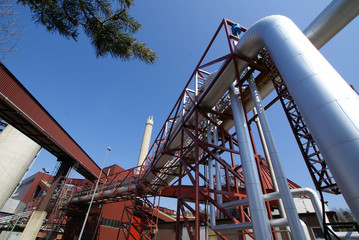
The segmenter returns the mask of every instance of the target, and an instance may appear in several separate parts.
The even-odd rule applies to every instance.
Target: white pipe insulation
[[[222,175],[220,169],[220,165],[218,161],[215,161],[215,165],[216,181],[216,190],[219,192],[223,191],[222,190]],[[213,127],[213,144],[217,146],[218,146],[218,130],[216,126],[214,124]],[[218,193],[216,194],[217,198],[217,202],[222,205],[223,201],[222,197],[223,198],[222,194]],[[216,157],[220,157],[219,156],[216,150],[215,155]],[[221,214],[220,212],[220,216],[221,218]]]
[[[269,16],[258,21],[244,34],[236,46],[236,51],[250,58],[254,57],[265,46],[270,53],[272,58],[300,111],[311,133],[326,161],[326,162],[356,219],[359,220],[359,176],[358,172],[359,166],[359,112],[357,108],[359,101],[359,96],[342,78],[291,20],[282,16]]]
[[[323,227],[322,224],[322,220],[323,212],[320,199],[319,198],[317,194],[313,189],[307,188],[300,188],[296,189],[291,189],[290,192],[293,198],[294,197],[309,196],[314,209],[318,221],[321,227]],[[247,199],[242,199],[240,200],[223,203],[221,206],[226,209],[240,206],[244,206],[249,204],[249,200]],[[270,201],[277,200],[281,198],[281,196],[279,192],[271,192],[273,193],[264,194],[263,196],[265,201]],[[328,221],[326,216],[325,214],[326,221]]]
[[[317,18],[327,19],[322,22],[314,20],[316,23],[310,24],[305,31],[306,33],[313,32],[307,36],[312,41],[315,46],[319,46],[316,42],[319,38],[324,44],[340,30],[340,28],[336,27],[337,22],[342,28],[353,19],[359,12],[357,0],[334,0]],[[235,70],[233,62],[230,62],[213,86],[203,99],[201,106],[212,108],[228,89],[235,79]],[[180,146],[180,138],[178,133],[181,120],[181,118],[176,121],[176,125],[173,129],[171,136],[168,136],[168,140],[172,136],[176,136],[171,144],[171,148],[175,149]],[[273,85],[270,80],[260,89],[260,93],[263,99],[274,90]],[[201,88],[202,92],[205,92],[205,90],[212,81],[218,72],[217,70],[208,76]],[[156,161],[156,167],[161,167],[168,161],[171,159],[169,155],[162,155],[158,161]],[[249,111],[253,109],[254,105],[253,101],[249,100],[245,105],[246,111]],[[146,175],[146,181],[150,182],[153,179],[157,177],[154,174],[150,173]],[[238,68],[243,69],[248,63],[238,59]],[[228,121],[222,125],[226,129],[230,129],[233,125],[233,121]],[[194,117],[190,117],[189,122],[194,123]],[[170,176],[166,181],[170,181],[174,178]],[[321,36],[322,37],[313,39],[315,35]],[[340,15],[339,19],[334,16]],[[335,18],[335,20],[330,20],[331,18]],[[328,32],[332,34],[323,34]],[[332,30],[336,28],[336,32]],[[356,11],[350,11],[354,9]],[[194,107],[190,105],[190,108]],[[200,114],[199,118],[201,118]]]
[[[268,149],[270,157],[271,162],[273,166],[274,175],[279,189],[279,193],[283,202],[285,213],[287,217],[291,230],[292,236],[296,239],[301,239],[305,237],[305,234],[298,215],[295,204],[290,192],[286,176],[282,167],[279,156],[274,139],[271,132],[270,126],[265,113],[265,110],[262,104],[262,100],[256,85],[254,77],[250,76],[248,80],[249,86],[258,116],[260,124],[263,130],[264,139]]]
[[[343,28],[355,18],[359,13],[359,5],[357,0],[334,0],[321,12],[303,32],[316,48],[320,48],[324,45]]]
[[[230,224],[216,225],[215,227],[211,228],[216,231],[237,230],[242,230],[251,229],[254,227],[253,226],[252,222],[243,222],[245,223],[234,224]],[[278,218],[280,219],[273,219],[269,220],[270,227],[274,227],[272,228],[279,227],[284,227],[288,226],[288,222],[287,219],[283,218]],[[304,238],[302,238],[303,240],[306,239],[311,239],[308,229],[305,223],[301,220],[301,225],[303,229],[304,234]]]
[[[245,118],[245,114],[240,97],[238,93],[238,89],[235,88],[235,83],[229,89],[232,111],[234,120],[241,160],[243,170],[247,196],[249,201],[249,209],[253,227],[253,231],[256,239],[272,239],[270,226],[266,208],[264,200],[260,181],[256,163],[254,156],[253,148],[249,134],[248,126]],[[220,228],[220,226],[215,226]]]
[[[212,157],[209,157],[208,162],[208,170],[209,188],[210,190],[214,190],[213,168],[213,161]],[[210,203],[210,221],[211,227],[215,226],[216,224],[216,211],[214,206],[213,203]],[[211,124],[209,120],[207,123],[207,142],[212,145],[211,128],[212,124]],[[210,198],[214,199],[214,193],[212,192],[209,193]]]

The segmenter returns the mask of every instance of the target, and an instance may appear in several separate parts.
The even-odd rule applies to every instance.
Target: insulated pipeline
[[[357,184],[359,180],[357,172],[359,168],[359,161],[357,161],[359,154],[359,112],[357,108],[359,104],[359,96],[345,81],[325,59],[316,48],[296,26],[290,19],[282,16],[270,16],[262,19],[253,25],[243,36],[236,46],[237,51],[252,59],[265,46],[269,52],[291,94],[323,156],[356,219],[359,219],[359,188]]]

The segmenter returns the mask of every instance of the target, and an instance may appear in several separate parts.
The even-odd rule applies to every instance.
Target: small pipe
[[[309,196],[313,205],[316,215],[316,216],[321,227],[323,229],[322,219],[323,213],[323,212],[324,211],[321,206],[321,202],[317,194],[313,189],[307,188],[300,188],[296,189],[292,189],[291,192],[293,197],[304,196]],[[325,217],[325,221],[327,222],[328,220],[326,214]]]
[[[278,193],[278,185],[273,168],[272,163],[267,145],[263,132],[263,131],[260,120],[257,116],[255,119],[255,121],[260,139],[262,144],[262,146],[267,163],[270,174],[273,186],[273,190]],[[286,215],[282,200],[278,198],[277,203],[278,201],[278,207],[279,213],[282,218],[286,218]],[[290,231],[289,227],[286,227],[285,232],[287,239],[290,239]],[[257,115],[257,111],[255,107],[253,109],[253,115]]]
[[[209,157],[208,162],[208,170],[209,188],[210,190],[214,190],[213,171],[213,161],[212,157]],[[211,226],[215,226],[216,224],[216,216],[214,204],[210,203],[210,222]],[[207,123],[207,142],[211,144],[212,142],[211,133],[210,128],[211,130],[211,125],[209,121]],[[214,199],[215,194],[212,192],[209,193],[210,198]]]
[[[253,147],[250,139],[248,127],[245,117],[245,113],[238,93],[234,83],[229,89],[229,90],[233,115],[241,159],[243,169],[247,195],[249,200],[249,208],[252,221],[254,234],[256,239],[272,239],[270,226],[269,225],[269,221],[265,205],[257,167],[254,157]]]
[[[262,126],[259,118],[257,117],[256,117],[254,121],[255,121],[260,139],[262,144],[262,146],[266,161],[267,161],[268,168],[270,172],[270,176],[273,184],[273,189],[276,193],[278,190],[278,185],[277,181],[275,177],[275,172],[274,174],[272,163],[267,145],[264,135]],[[256,115],[257,115],[257,111],[256,108],[253,108],[253,114]],[[285,214],[284,211],[283,213]]]
[[[253,229],[253,222],[243,222],[245,223],[233,224],[226,224],[218,225],[212,228],[215,231],[234,230],[240,230]],[[281,218],[279,219],[270,219],[269,222],[270,227],[283,227],[288,226],[288,222],[287,219]],[[266,238],[264,239],[268,239],[270,238]]]
[[[252,223],[250,222],[244,222],[246,223],[234,224],[228,224],[218,225],[211,228],[215,231],[235,230],[241,230],[252,229],[253,227]],[[285,227],[289,225],[288,221],[284,218],[279,218],[281,219],[273,219],[269,220],[270,226],[271,227],[275,228],[276,227]],[[301,226],[304,233],[304,238],[302,238],[303,240],[306,239],[311,239],[308,229],[304,221],[300,220]]]
[[[301,225],[305,236],[305,239],[311,239],[308,229],[308,228],[304,221],[302,220],[300,220]]]
[[[215,161],[216,182],[216,190],[219,192],[223,191],[222,190],[222,176],[220,170],[220,165],[218,161]],[[218,132],[217,127],[213,125],[213,144],[217,146],[218,146]],[[222,195],[221,193],[217,193],[217,202],[220,204],[224,203],[223,202]],[[215,154],[217,158],[218,156],[218,154],[216,150]]]
[[[248,80],[249,86],[261,126],[263,129],[263,133],[265,141],[267,145],[271,161],[273,165],[273,171],[274,171],[282,201],[283,201],[284,208],[291,230],[292,236],[296,239],[304,239],[305,235],[298,216],[297,210],[290,192],[286,176],[282,167],[277,149],[271,131],[268,120],[266,116],[261,97],[257,88],[254,77],[250,76]]]
[[[317,194],[313,189],[307,188],[299,188],[297,189],[291,189],[290,191],[293,197],[305,196],[309,196],[316,214],[316,216],[321,227],[323,230],[322,219],[323,209],[322,209],[320,200]],[[224,209],[240,206],[248,205],[249,203],[248,199],[242,199],[237,201],[227,202],[222,204],[221,207],[226,208]],[[281,197],[279,192],[275,192],[271,193],[265,194],[263,196],[265,201],[270,201],[279,199]],[[327,222],[327,218],[326,216],[326,220]]]

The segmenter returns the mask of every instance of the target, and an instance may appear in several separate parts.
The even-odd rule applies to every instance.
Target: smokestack
[[[151,116],[149,116],[146,122],[145,129],[143,137],[139,155],[137,167],[142,165],[146,157],[149,150],[149,147],[151,136],[153,124],[153,117]],[[141,167],[137,168],[137,174],[139,174],[140,170],[140,168]]]

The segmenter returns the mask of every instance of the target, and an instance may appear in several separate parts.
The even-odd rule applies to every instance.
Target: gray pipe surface
[[[320,48],[323,46],[343,28],[353,20],[359,13],[359,5],[357,0],[334,0],[321,12],[303,32],[316,48]]]
[[[250,214],[253,226],[254,235],[256,239],[272,239],[270,226],[269,225],[269,221],[265,205],[260,181],[256,163],[254,156],[253,148],[249,134],[247,123],[245,117],[245,113],[240,99],[238,93],[236,93],[235,84],[233,84],[229,90],[232,110],[238,142],[239,150],[241,154],[241,161],[243,170],[246,189],[246,193],[248,197]]]
[[[307,188],[299,188],[297,189],[292,189],[290,190],[292,197],[307,196],[309,196],[316,214],[317,219],[319,223],[323,230],[322,220],[323,212],[321,205],[321,202],[317,194],[313,189]],[[226,209],[240,206],[244,206],[249,204],[249,200],[247,199],[242,199],[240,200],[223,203],[221,206]],[[263,197],[265,201],[271,201],[280,199],[281,196],[279,192],[271,192],[273,193],[264,194]],[[325,220],[328,221],[326,214],[325,216]]]
[[[216,182],[216,190],[219,192],[223,191],[222,190],[222,176],[220,170],[220,165],[218,161],[215,161]],[[217,146],[218,146],[218,132],[217,127],[213,125],[213,144]],[[217,194],[217,201],[220,205],[221,204],[223,203],[222,194],[218,193]],[[217,158],[218,156],[217,150],[215,154]]]
[[[279,190],[284,207],[285,211],[291,230],[292,235],[294,239],[305,239],[305,234],[302,225],[298,216],[298,213],[289,189],[288,182],[281,164],[279,156],[271,130],[265,112],[264,108],[262,104],[262,100],[256,85],[254,77],[250,76],[248,80],[249,86],[255,106],[258,115],[259,121],[263,130],[263,134],[267,145],[270,157],[277,182]]]
[[[209,157],[208,162],[208,172],[209,188],[210,190],[214,190],[213,168],[213,161],[212,157]],[[210,204],[210,222],[211,226],[215,226],[216,224],[216,214],[214,205],[211,202]],[[212,140],[210,128],[211,130],[211,124],[208,120],[207,125],[207,142],[211,144],[212,144]],[[210,198],[214,199],[215,196],[213,192],[210,192],[209,194]]]
[[[291,94],[323,156],[356,219],[359,219],[359,188],[357,184],[359,180],[359,162],[357,158],[359,154],[359,111],[354,107],[359,105],[359,96],[341,77],[290,19],[282,16],[270,16],[262,19],[252,26],[243,36],[236,46],[237,51],[252,59],[264,46],[268,50]]]

